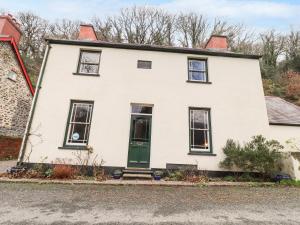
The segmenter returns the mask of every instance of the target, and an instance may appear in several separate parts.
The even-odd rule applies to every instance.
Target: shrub
[[[53,171],[52,178],[61,179],[71,179],[75,177],[76,173],[76,169],[69,165],[59,164],[54,166]]]
[[[203,182],[208,182],[209,179],[208,178],[205,173],[205,172],[197,170],[198,169],[187,169],[183,170],[178,170],[168,174],[169,179],[173,181],[184,181],[196,183]]]
[[[182,181],[184,177],[183,173],[181,172],[183,171],[176,171],[169,174],[169,176],[170,180],[177,181]]]
[[[226,176],[222,179],[225,181],[230,181],[231,182],[236,181],[235,177],[231,176]]]
[[[278,141],[272,140],[267,140],[263,136],[259,135],[260,136],[254,136],[251,141],[242,146],[238,143],[232,140],[228,140],[223,150],[225,158],[220,164],[221,168],[232,169],[239,169],[246,172],[258,172],[264,175],[271,175],[272,172],[276,171],[278,163],[281,158],[281,155],[279,151],[283,148]]]
[[[300,187],[300,180],[295,180],[289,179],[291,180],[283,180],[279,183],[281,184],[279,185],[288,186]]]

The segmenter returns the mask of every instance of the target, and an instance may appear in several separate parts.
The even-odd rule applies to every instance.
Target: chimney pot
[[[95,31],[92,25],[88,24],[81,24],[80,27],[79,35],[78,36],[78,40],[83,40],[96,41],[97,39]]]
[[[219,35],[211,35],[211,36],[205,46],[206,49],[210,49],[223,50],[228,50],[228,43],[227,36]]]

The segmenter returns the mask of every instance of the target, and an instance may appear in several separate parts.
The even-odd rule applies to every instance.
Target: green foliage
[[[281,184],[279,185],[288,186],[300,187],[300,180],[283,180],[279,183]]]
[[[231,182],[236,181],[235,177],[231,176],[226,176],[222,179],[225,181],[227,181]]]
[[[182,171],[175,171],[169,174],[169,176],[170,180],[175,181],[182,181],[184,179],[184,175]]]
[[[283,148],[278,141],[272,140],[268,140],[260,135],[258,136],[254,136],[251,141],[242,146],[238,143],[232,140],[228,140],[223,150],[226,157],[220,164],[221,168],[232,169],[239,169],[246,172],[258,172],[267,175],[269,175],[276,170],[276,167],[281,157],[279,150]]]
[[[46,170],[44,174],[46,178],[47,177],[52,177],[53,175],[53,170],[54,169],[50,168]]]

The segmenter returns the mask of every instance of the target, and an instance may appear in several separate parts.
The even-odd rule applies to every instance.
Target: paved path
[[[12,168],[11,167],[16,165],[17,164],[17,160],[9,160],[7,161],[0,161],[0,173],[2,173],[6,172],[8,168]]]
[[[27,225],[31,224],[38,225],[52,224],[61,225],[109,224],[107,225],[128,224],[142,225],[151,224],[161,225],[206,224],[279,224],[299,224],[300,218],[300,188],[268,187],[200,187],[125,186],[91,185],[32,184],[0,183],[0,225]]]

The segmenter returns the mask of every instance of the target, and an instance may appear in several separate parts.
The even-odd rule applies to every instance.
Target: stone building
[[[6,16],[0,16],[0,158],[15,157],[17,156],[25,129],[28,116],[30,109],[34,91],[30,80],[18,49],[18,44],[21,36],[21,32],[16,21],[10,14]]]

